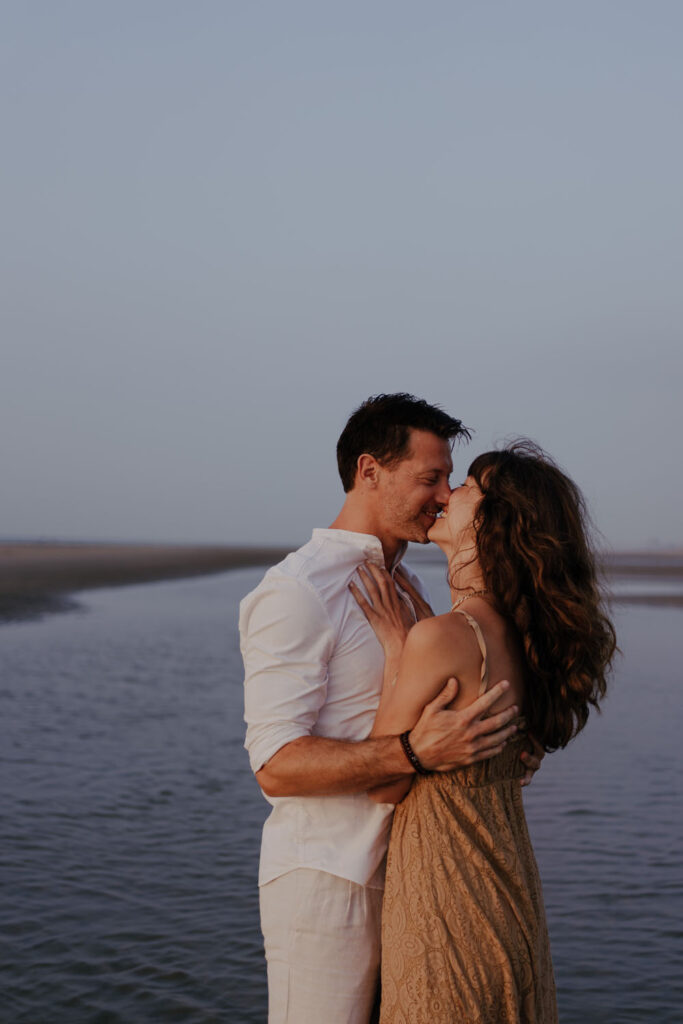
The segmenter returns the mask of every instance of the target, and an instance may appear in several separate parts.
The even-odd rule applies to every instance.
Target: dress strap
[[[486,692],[488,686],[489,678],[487,656],[487,649],[481,628],[479,624],[468,612],[463,609],[455,609],[452,614],[459,614],[464,616],[473,630],[475,634],[482,657],[482,662],[480,678],[480,684],[478,696],[480,696]]]

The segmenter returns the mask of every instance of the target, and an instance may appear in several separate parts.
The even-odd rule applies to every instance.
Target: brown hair
[[[337,442],[337,459],[339,472],[345,492],[352,490],[355,483],[358,458],[365,453],[372,455],[381,465],[388,465],[405,457],[408,452],[411,429],[429,432],[444,440],[451,441],[459,437],[470,439],[470,432],[459,419],[453,418],[438,407],[406,393],[390,394],[382,394],[368,398],[349,418]]]
[[[542,450],[531,441],[519,440],[498,451],[488,452],[475,459],[468,471],[484,494],[474,518],[478,556],[486,587],[492,592],[500,611],[514,623],[521,637],[527,670],[525,712],[531,734],[549,751],[565,746],[585,726],[591,706],[597,709],[606,691],[606,675],[616,649],[616,632],[605,611],[599,586],[595,557],[588,539],[588,519],[581,491]]]

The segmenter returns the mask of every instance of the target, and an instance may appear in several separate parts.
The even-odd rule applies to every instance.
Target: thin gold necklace
[[[461,597],[454,602],[451,607],[451,611],[455,610],[465,601],[475,597],[482,596],[489,593],[489,588],[485,588],[465,595]]]

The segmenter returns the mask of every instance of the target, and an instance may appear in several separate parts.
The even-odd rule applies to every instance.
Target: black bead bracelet
[[[424,767],[410,745],[409,738],[410,729],[400,735],[400,740],[404,753],[417,773],[424,776],[430,775],[432,772]]]

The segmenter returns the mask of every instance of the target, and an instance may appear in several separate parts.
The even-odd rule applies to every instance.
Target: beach
[[[0,619],[19,619],[69,609],[76,605],[73,595],[81,591],[214,574],[241,568],[272,565],[281,560],[294,546],[183,545],[29,541],[0,543]],[[683,606],[683,553],[626,552],[609,554],[604,560],[604,568],[613,600],[622,604],[643,604],[659,606]],[[415,548],[408,554],[411,561],[432,563],[437,554],[432,548]]]
[[[655,607],[683,607],[683,551],[649,552],[636,551],[617,553],[612,551],[603,558],[603,569],[612,602],[624,605],[647,605]]]
[[[206,575],[247,566],[271,565],[283,558],[290,548],[278,547],[93,543],[16,542],[0,544],[0,617],[13,618],[65,609],[74,605],[69,595],[85,590]]]

